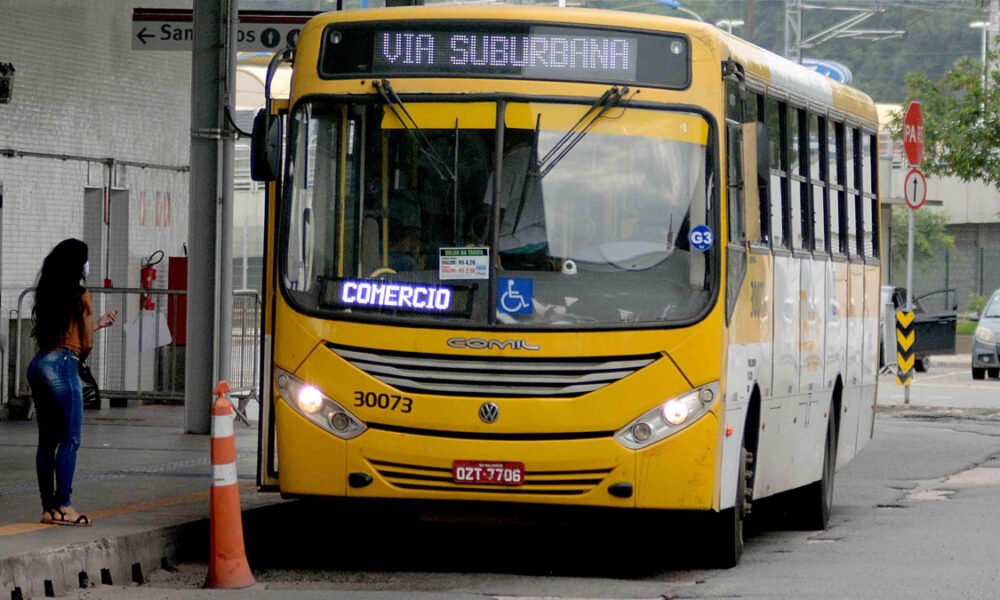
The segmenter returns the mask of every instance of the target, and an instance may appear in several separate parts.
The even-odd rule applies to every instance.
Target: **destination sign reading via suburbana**
[[[673,88],[686,88],[690,79],[688,40],[680,35],[663,35],[582,27],[510,23],[466,23],[435,25],[407,22],[370,25],[344,24],[331,25],[326,29],[320,65],[320,76],[333,78],[357,75],[410,76],[458,75],[591,82],[630,83]]]

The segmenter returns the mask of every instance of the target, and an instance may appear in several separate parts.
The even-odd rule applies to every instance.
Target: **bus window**
[[[861,203],[861,198],[858,188],[861,156],[860,147],[860,139],[858,129],[848,127],[845,141],[847,182],[848,204],[848,226],[847,230],[848,254],[852,257],[862,256],[863,230]]]
[[[772,99],[766,99],[765,121],[769,142],[770,174],[766,204],[770,207],[769,217],[772,248],[787,247],[784,202],[787,194],[785,189],[786,177],[781,165],[788,160],[782,155],[787,153],[787,146],[782,144],[783,135],[787,126],[783,115],[784,105]]]
[[[288,241],[285,255],[284,282],[289,291],[313,293],[317,274],[334,272],[336,267],[333,250],[337,240],[335,227],[340,188],[337,182],[341,165],[342,129],[342,110],[318,109],[308,106],[296,113],[291,126],[296,132],[293,158],[290,162],[293,183],[288,206]]]
[[[283,219],[287,233],[282,281],[296,305],[308,311],[347,312],[358,318],[553,327],[667,322],[692,319],[703,311],[712,296],[714,257],[726,234],[715,229],[708,121],[695,113],[615,107],[609,118],[597,117],[585,104],[408,102],[404,113],[396,101],[372,102],[347,108],[315,101],[302,101],[291,118],[293,184]],[[523,304],[498,307],[491,278],[499,283],[532,281],[532,294],[518,289]],[[500,157],[496,157],[498,114],[504,119]],[[698,226],[700,248],[690,248],[689,231]],[[431,295],[441,302],[429,307]]]
[[[789,158],[790,222],[792,234],[793,249],[812,250],[811,224],[812,220],[809,198],[808,172],[809,167],[808,144],[808,123],[806,119],[806,111],[801,109],[790,109],[788,117],[789,125]]]
[[[867,170],[865,177],[870,193],[865,196],[866,212],[871,217],[866,219],[866,223],[870,223],[871,234],[870,245],[870,252],[866,255],[876,258],[880,258],[880,231],[878,225],[879,195],[877,173],[874,165],[877,165],[877,159],[878,145],[875,134],[865,134],[866,149],[865,153]]]
[[[841,178],[844,171],[843,167],[844,151],[844,127],[842,123],[828,122],[829,144],[829,192],[831,252],[835,255],[842,256],[846,254],[846,230],[847,214],[846,210],[847,200],[844,183]]]
[[[739,84],[730,80],[726,80],[726,118],[736,123],[743,123],[744,100],[741,95]]]
[[[827,242],[828,238],[827,232],[829,227],[827,217],[826,200],[826,189],[824,185],[824,177],[826,146],[820,142],[825,139],[825,120],[812,113],[808,118],[808,160],[809,164],[808,173],[812,192],[811,199],[813,218],[813,228],[814,250],[818,252],[828,252]]]
[[[874,258],[878,256],[875,244],[877,240],[877,236],[874,232],[875,226],[872,198],[867,194],[861,199],[862,210],[861,214],[862,222],[863,248],[864,257]]]
[[[743,190],[744,180],[742,169],[742,150],[743,146],[742,133],[740,125],[743,121],[744,101],[741,94],[739,84],[727,79],[726,86],[727,143],[726,159],[727,163],[729,244],[742,244],[745,240],[745,233],[743,228],[745,201]]]
[[[760,239],[749,241],[766,247],[771,241],[770,229],[770,204],[768,199],[769,177],[760,177],[759,175],[762,171],[758,168],[758,176],[755,177],[758,190],[758,213],[760,233]],[[752,93],[747,95],[747,100],[744,106],[745,111],[744,116],[746,124],[755,122],[764,123],[764,97],[759,94]]]
[[[728,167],[727,173],[728,183],[728,198],[729,242],[733,244],[742,244],[745,240],[745,234],[743,230],[744,212],[744,196],[743,192],[744,180],[742,169],[742,159],[743,149],[742,130],[739,124],[730,123],[727,125],[728,141],[727,159]]]

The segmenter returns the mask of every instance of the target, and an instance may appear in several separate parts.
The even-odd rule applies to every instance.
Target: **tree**
[[[956,176],[964,181],[979,180],[1000,187],[1000,154],[997,150],[1000,139],[1000,71],[988,72],[987,85],[984,90],[982,62],[968,58],[961,58],[940,80],[934,81],[921,72],[911,72],[905,78],[907,90],[906,103],[915,99],[921,102],[925,125],[925,148],[921,167],[927,174]],[[901,140],[902,112],[895,115],[890,125],[894,138]]]
[[[937,261],[943,250],[955,251],[954,237],[946,232],[946,227],[949,222],[948,214],[922,209],[915,212],[914,252],[913,261],[917,268],[931,268]],[[908,250],[908,223],[910,208],[903,206],[893,206],[892,213],[891,259],[893,273],[905,273]]]

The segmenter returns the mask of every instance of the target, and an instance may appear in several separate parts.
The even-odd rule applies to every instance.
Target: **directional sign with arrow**
[[[306,12],[297,13],[260,11],[240,11],[237,35],[237,46],[239,51],[274,52],[296,44],[302,26],[316,13]],[[132,50],[155,50],[190,51],[193,43],[192,11],[188,10],[134,9],[132,21]]]

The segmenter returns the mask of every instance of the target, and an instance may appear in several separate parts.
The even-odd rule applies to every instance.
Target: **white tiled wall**
[[[84,189],[90,184],[104,186],[110,177],[104,164],[47,157],[3,157],[4,150],[126,161],[171,167],[189,166],[191,53],[131,50],[132,10],[137,7],[190,8],[190,2],[121,0],[0,0],[0,62],[12,63],[16,69],[12,102],[0,106],[0,183],[4,191],[2,245],[2,296],[0,304],[4,319],[15,308],[18,293],[33,283],[44,255],[59,241],[67,237],[84,237]],[[137,286],[141,259],[159,248],[168,256],[181,254],[187,234],[188,172],[177,170],[128,166],[115,177],[128,194],[128,248],[113,247],[110,252],[127,253],[128,281],[113,281],[116,286]],[[166,286],[165,263],[157,286]]]

